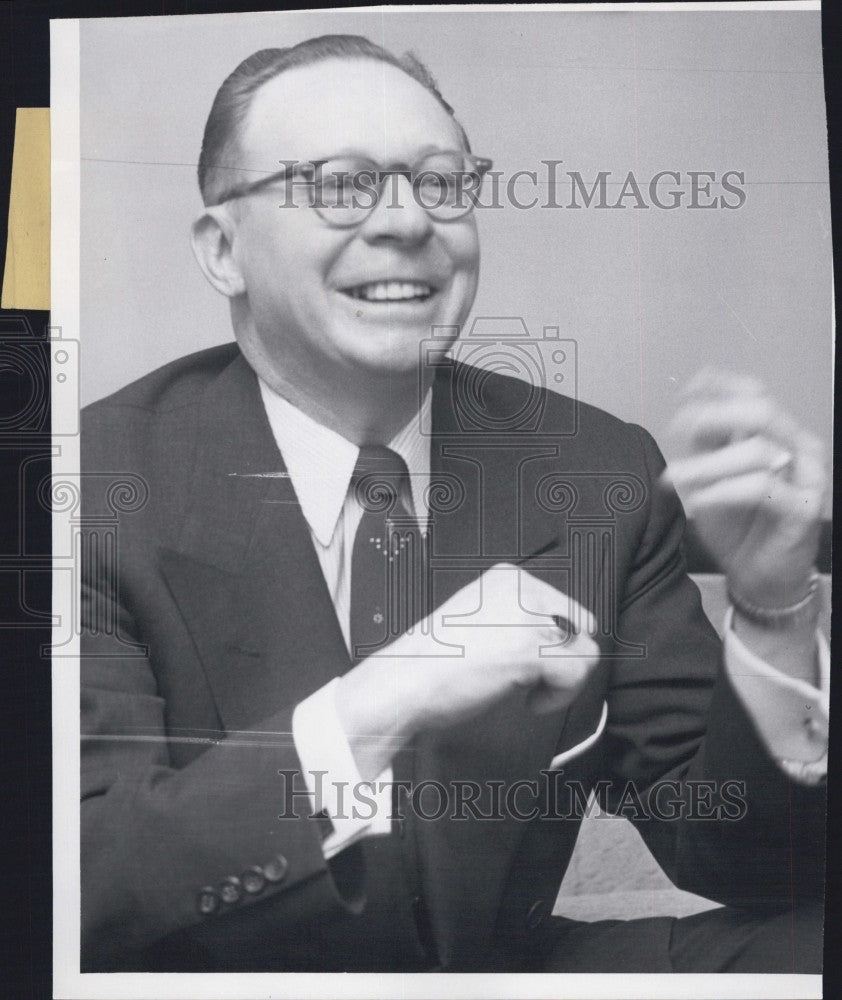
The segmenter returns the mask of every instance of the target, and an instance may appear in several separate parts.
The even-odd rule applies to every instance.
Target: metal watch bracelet
[[[814,569],[810,575],[808,592],[802,599],[791,605],[778,608],[768,608],[756,605],[737,594],[729,586],[728,591],[729,601],[742,616],[753,623],[773,629],[782,629],[798,625],[815,623],[820,609],[821,594],[819,573]]]

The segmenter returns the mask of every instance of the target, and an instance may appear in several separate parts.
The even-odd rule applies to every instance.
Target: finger
[[[670,427],[670,431],[679,445],[679,453],[693,453],[725,447],[737,440],[758,436],[770,438],[784,448],[795,452],[805,434],[796,422],[765,397],[754,397],[749,399],[698,402],[684,407],[677,413]]]
[[[757,509],[765,507],[782,515],[796,516],[800,519],[816,518],[819,499],[815,493],[808,493],[766,472],[754,472],[718,481],[704,489],[694,491],[685,499],[684,504],[687,514],[692,517],[718,510]]]
[[[545,673],[549,672],[554,673],[560,671],[562,680],[568,664],[574,660],[580,660],[591,666],[598,661],[601,653],[598,645],[593,637],[581,633],[572,635],[564,635],[559,642],[559,631],[551,631],[546,636],[546,642],[539,647],[538,660],[540,670]],[[548,664],[548,659],[554,663]]]
[[[673,485],[679,491],[705,487],[720,479],[764,470],[773,474],[782,472],[795,461],[792,452],[769,440],[756,435],[712,452],[706,452],[671,462],[663,472],[662,480]]]
[[[532,709],[539,712],[552,710],[570,703],[576,697],[591,675],[599,660],[599,651],[595,643],[591,642],[589,655],[570,657],[542,658],[542,668],[541,679],[532,688],[529,693],[529,704]]]
[[[577,634],[585,633],[591,635],[596,633],[596,620],[591,611],[567,594],[521,568],[519,599],[521,608],[528,613],[549,616],[562,634],[571,631]]]
[[[555,688],[540,682],[528,692],[527,699],[527,705],[532,712],[539,715],[546,714],[566,708],[571,704],[581,689],[581,685],[572,688]]]
[[[483,573],[478,582],[468,585],[459,592],[464,602],[464,611],[458,611],[453,605],[454,597],[447,603],[447,612],[441,619],[441,625],[459,627],[472,623],[489,625],[489,614],[499,626],[532,626],[540,630],[547,630],[550,637],[546,640],[556,643],[563,634],[595,633],[596,627],[595,618],[588,609],[563,592],[528,572],[524,567],[511,563],[497,563]]]
[[[671,462],[662,475],[662,481],[671,485],[685,497],[689,490],[703,488],[722,478],[765,469],[772,475],[789,482],[806,497],[815,494],[824,496],[828,486],[823,444],[818,438],[802,429],[797,436],[797,448],[794,453],[769,440],[755,436],[713,452],[699,454]]]

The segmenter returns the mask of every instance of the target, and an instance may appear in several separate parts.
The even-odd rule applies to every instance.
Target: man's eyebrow
[[[315,155],[300,159],[296,162],[305,163],[324,162],[340,158],[351,158],[365,160],[386,167],[393,165],[403,165],[407,163],[414,163],[430,155],[447,152],[465,152],[457,146],[444,146],[437,144],[429,144],[417,149],[410,158],[384,162],[370,152],[359,147],[349,146],[331,150],[323,154]],[[291,162],[291,160],[282,160],[281,162]]]

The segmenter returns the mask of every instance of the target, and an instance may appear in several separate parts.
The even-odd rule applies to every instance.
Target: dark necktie
[[[406,464],[398,454],[383,446],[362,446],[352,480],[352,488],[364,512],[356,533],[352,555],[350,618],[351,656],[354,663],[383,649],[425,616],[429,608],[426,543],[412,509],[411,484]],[[399,903],[409,899],[412,920],[423,952],[423,968],[437,967],[436,949],[422,892],[414,822],[407,804],[403,805],[404,820],[392,826],[392,836],[385,840],[367,839],[361,842],[369,860],[369,898],[377,897],[395,928],[403,911]],[[401,814],[397,782],[412,780],[414,752],[411,745],[403,747],[391,760],[394,782],[392,806],[396,816]],[[402,894],[396,889],[401,883],[405,887]]]
[[[384,648],[426,615],[429,608],[426,541],[412,512],[411,484],[405,461],[393,451],[382,446],[363,446],[352,479],[352,488],[364,512],[356,533],[352,555],[351,582],[351,653],[354,664]],[[436,947],[423,897],[414,822],[407,804],[403,805],[404,820],[392,824],[392,836],[386,839],[363,839],[362,846],[368,858],[369,899],[376,898],[395,927],[399,926],[399,913],[407,913],[400,904],[409,899],[412,920],[422,949],[424,968],[437,967]],[[394,815],[401,815],[397,783],[412,780],[414,752],[411,745],[403,747],[392,759]],[[397,887],[402,884],[405,892],[400,893]]]
[[[364,512],[356,533],[352,555],[350,632],[352,660],[356,662],[382,649],[406,631],[425,614],[426,602],[424,539],[413,513],[410,480],[405,461],[391,449],[379,446],[362,446],[352,480],[352,488]]]

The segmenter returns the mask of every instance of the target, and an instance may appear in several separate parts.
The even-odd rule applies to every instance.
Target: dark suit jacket
[[[527,779],[513,802],[526,815],[537,787],[538,817],[406,819],[400,836],[363,841],[327,863],[303,795],[290,802],[283,772],[300,767],[290,731],[294,705],[351,665],[300,507],[284,471],[251,371],[233,344],[176,361],[84,411],[83,433],[82,899],[83,969],[220,970],[422,969],[436,963],[445,970],[514,969],[551,945],[554,924],[548,917],[574,844],[583,794],[597,782],[602,801],[634,819],[662,866],[680,886],[725,902],[770,909],[822,894],[822,792],[792,785],[769,759],[720,670],[720,646],[682,564],[683,517],[677,499],[656,485],[663,459],[647,433],[582,403],[446,362],[435,377],[432,439],[433,585],[437,604],[493,563],[543,553],[530,568],[592,608],[600,624],[601,664],[569,711],[535,717],[519,693],[453,730],[423,736],[409,750],[413,780],[476,781],[484,788],[476,808],[491,815],[493,790]],[[700,794],[696,779],[744,781],[745,815],[736,820],[647,819],[647,790],[662,779],[675,781],[697,813],[730,806],[717,792]],[[204,916],[198,905],[199,893],[255,866],[282,877]],[[552,777],[544,773],[552,757],[595,731],[605,701],[609,720],[601,738]]]

